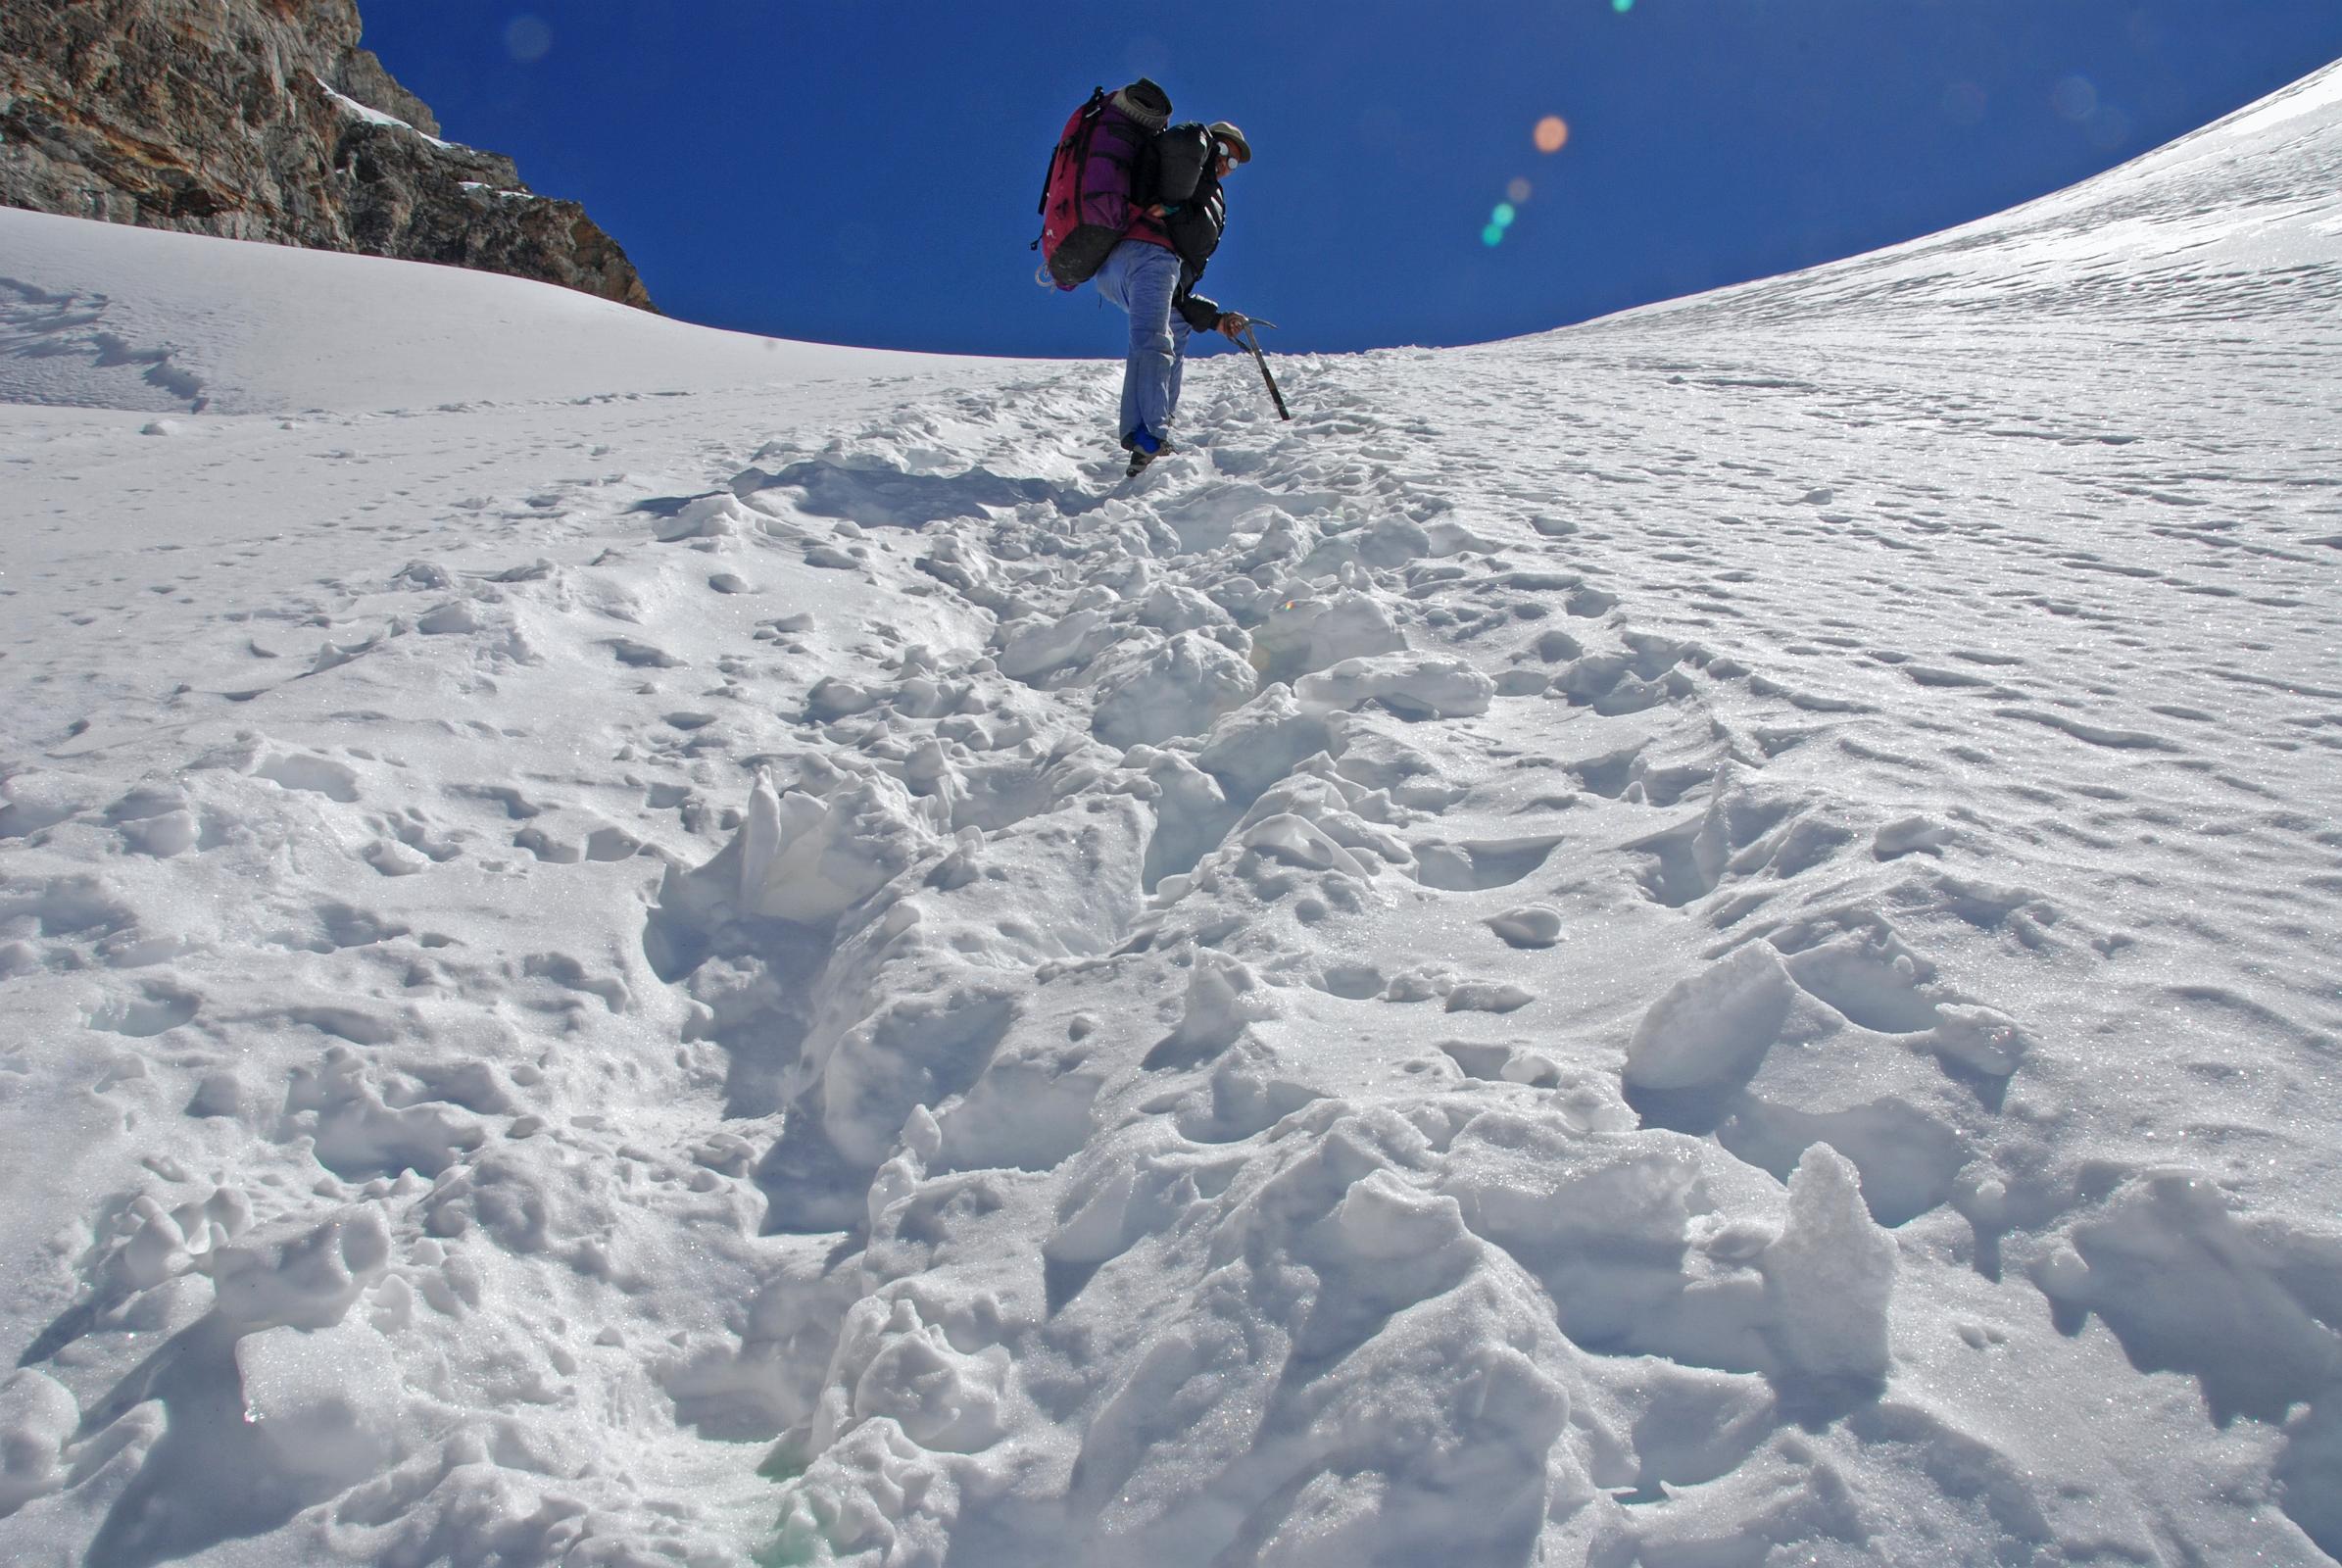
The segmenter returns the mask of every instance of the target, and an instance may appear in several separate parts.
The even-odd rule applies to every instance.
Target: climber
[[[1128,473],[1134,476],[1170,448],[1167,433],[1179,402],[1186,342],[1191,330],[1217,331],[1238,342],[1248,318],[1194,292],[1223,234],[1226,219],[1223,182],[1233,167],[1250,162],[1252,148],[1241,129],[1226,121],[1164,126],[1170,107],[1157,91],[1160,109],[1146,101],[1118,102],[1131,94],[1127,88],[1116,105],[1145,124],[1151,114],[1157,133],[1143,147],[1133,178],[1134,222],[1095,274],[1098,292],[1129,313],[1130,340],[1120,406],[1120,443],[1130,454]]]

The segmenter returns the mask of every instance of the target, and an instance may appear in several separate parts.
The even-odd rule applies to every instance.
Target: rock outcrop
[[[454,265],[547,280],[645,309],[655,308],[625,252],[575,204],[530,193],[510,159],[440,140],[434,116],[359,44],[362,26],[355,0],[35,0],[0,6],[0,205],[223,236]]]

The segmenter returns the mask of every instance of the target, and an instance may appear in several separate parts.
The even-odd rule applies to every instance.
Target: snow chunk
[[[1335,745],[1324,714],[1306,710],[1289,687],[1275,683],[1249,704],[1215,724],[1195,764],[1220,781],[1234,799],[1249,801],[1292,772],[1303,760]]]
[[[996,662],[1000,672],[1014,679],[1029,680],[1070,663],[1086,663],[1113,642],[1116,630],[1098,610],[1084,608],[1057,619],[1037,615],[1002,625],[998,633]]]
[[[214,1278],[218,1314],[228,1323],[265,1328],[288,1325],[317,1329],[338,1324],[364,1288],[381,1274],[390,1253],[390,1233],[379,1209],[372,1206],[348,1210],[314,1226],[272,1230],[216,1250],[198,1261]]]
[[[1226,955],[1206,950],[1196,953],[1185,996],[1181,1021],[1171,1037],[1159,1046],[1147,1065],[1170,1065],[1176,1058],[1194,1062],[1214,1055],[1236,1042],[1252,1023],[1274,1016],[1279,1010],[1268,990],[1245,963]]]
[[[1216,718],[1250,700],[1257,680],[1245,659],[1204,634],[1186,631],[1167,640],[1100,699],[1094,715],[1092,729],[1103,743],[1123,749],[1204,732]]]
[[[1303,677],[1294,686],[1302,702],[1328,710],[1347,710],[1375,700],[1402,717],[1416,719],[1469,716],[1486,712],[1496,688],[1493,679],[1460,659],[1397,655],[1344,660],[1323,672]]]
[[[1937,1004],[1938,1024],[1919,1039],[1938,1054],[1982,1073],[2005,1078],[2016,1070],[2029,1044],[2015,1020],[1994,1009],[1976,1004]]]
[[[393,1456],[400,1385],[390,1346],[374,1328],[355,1320],[316,1333],[286,1326],[250,1335],[236,1343],[235,1359],[242,1379],[245,1420],[260,1431],[283,1470],[301,1477],[347,1484],[379,1472]]]
[[[1329,601],[1305,600],[1282,605],[1253,632],[1254,663],[1272,678],[1288,679],[1349,660],[1404,651],[1407,642],[1385,604],[1364,593],[1345,591]]]
[[[1645,1014],[1628,1049],[1625,1076],[1630,1085],[1652,1090],[1678,1090],[1744,1080],[1776,1039],[1796,990],[1776,950],[1761,941],[1742,946],[1720,962],[1674,985]]]
[[[1854,1163],[1824,1143],[1808,1147],[1788,1182],[1788,1221],[1781,1235],[1767,1247],[1759,1259],[1774,1308],[1774,1331],[1779,1349],[1795,1370],[1814,1377],[1883,1379],[1890,1365],[1889,1309],[1898,1257],[1895,1242],[1870,1219]]]
[[[2065,1314],[2096,1313],[2136,1363],[2194,1376],[2213,1423],[2224,1427],[2241,1415],[2275,1426],[2290,1421],[2309,1440],[2291,1461],[2302,1492],[2322,1494],[2312,1518],[2342,1525],[2328,1501],[2342,1457],[2335,1449],[2329,1395],[2338,1358],[2328,1309],[2302,1283],[2336,1278],[2342,1252],[2329,1228],[2302,1229],[2274,1215],[2240,1213],[2220,1182],[2186,1167],[2163,1166],[2134,1175],[2071,1230],[2070,1239],[2032,1266],[2033,1280]],[[2305,1400],[2316,1407],[2307,1420],[2295,1413]]]
[[[1529,904],[1487,918],[1485,922],[1505,943],[1517,949],[1543,949],[1552,947],[1560,940],[1562,917],[1558,911],[1546,906]]]
[[[857,1422],[891,1417],[911,1441],[931,1451],[975,1452],[997,1442],[1004,1430],[999,1407],[1007,1352],[996,1346],[972,1356],[956,1350],[941,1325],[925,1322],[911,1300],[894,1300],[885,1324],[873,1332],[864,1328],[866,1315],[851,1326],[838,1359],[850,1373],[859,1366],[852,1385],[853,1416]]]
[[[931,837],[916,825],[916,807],[902,785],[882,775],[861,777],[827,800],[800,790],[777,794],[768,776],[760,776],[752,793],[748,815],[736,839],[739,909],[756,915],[809,923],[831,919],[877,891],[903,869]]]
[[[763,519],[729,492],[696,498],[671,516],[659,518],[655,524],[655,535],[660,542],[676,542],[689,539],[729,537],[758,530]]]
[[[1261,819],[1244,833],[1241,842],[1245,848],[1270,858],[1306,869],[1331,870],[1365,881],[1372,879],[1373,872],[1307,819],[1292,812],[1280,812]]]
[[[0,1383],[0,1517],[6,1517],[33,1498],[59,1490],[64,1484],[63,1446],[74,1436],[81,1414],[73,1396],[64,1386],[36,1370],[18,1370]]]

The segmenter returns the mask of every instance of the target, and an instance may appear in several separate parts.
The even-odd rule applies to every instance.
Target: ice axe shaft
[[[1243,332],[1242,340],[1251,353],[1262,374],[1269,393],[1282,420],[1290,421],[1292,417],[1257,340],[1255,328],[1259,326],[1275,327],[1273,322],[1249,320]]]

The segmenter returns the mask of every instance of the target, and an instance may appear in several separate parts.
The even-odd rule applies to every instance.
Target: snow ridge
[[[24,363],[24,390],[46,403],[198,413],[209,403],[201,377],[177,365],[173,348],[143,348],[105,326],[112,302],[104,294],[52,293],[10,277],[0,276],[0,358]],[[42,361],[75,361],[44,376]],[[126,372],[91,378],[88,369]]]

